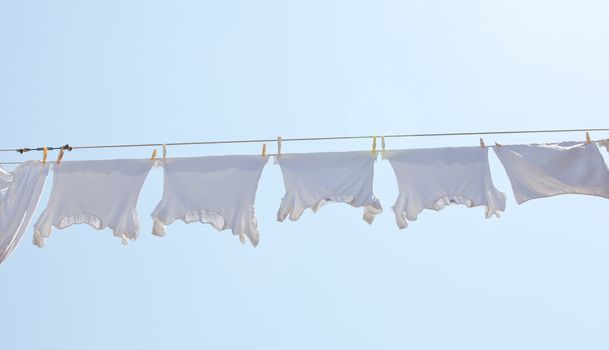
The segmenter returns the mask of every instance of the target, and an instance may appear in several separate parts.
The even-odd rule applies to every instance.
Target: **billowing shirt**
[[[66,161],[54,165],[54,174],[53,185],[47,207],[35,225],[35,232],[34,243],[41,247],[50,235],[52,226],[62,229],[74,224],[86,223],[98,230],[108,228],[112,230],[114,235],[121,238],[124,245],[129,240],[136,240],[139,230],[139,222],[136,209],[137,202],[141,188],[153,164],[150,159],[128,159],[124,160]]]
[[[33,214],[38,204],[45,182],[48,172],[48,165],[43,164],[39,161],[28,161],[21,164],[11,173],[0,168],[0,192],[4,193],[0,198],[0,263],[12,252],[21,239],[31,220]]]
[[[606,165],[595,143],[575,142],[523,145],[505,145],[493,147],[507,174],[512,186],[516,201],[520,204],[529,200],[563,194],[583,194],[599,196],[609,198],[609,173]]]
[[[231,229],[233,234],[239,236],[243,243],[246,236],[255,247],[259,241],[259,234],[254,207],[255,197],[259,179],[262,171],[267,161],[267,157],[247,155],[243,156],[224,156],[177,158],[169,158],[162,161],[164,172],[164,182],[163,197],[152,214],[154,224],[153,233],[160,236],[165,234],[165,226],[179,219],[186,223],[200,222],[209,224],[218,230]]]
[[[371,223],[376,215],[382,212],[381,204],[374,194],[373,187],[374,164],[378,154],[365,151],[346,152],[311,153],[299,154],[283,154],[276,158],[282,173],[286,192],[277,215],[278,221],[282,221],[289,216],[290,220],[297,221],[306,209],[311,208],[313,212],[317,212],[322,205],[329,202],[343,202],[355,207],[363,207],[363,217],[366,222]]]
[[[505,209],[505,196],[494,187],[491,177],[488,159],[488,149],[480,147],[460,147],[458,148],[440,148],[397,150],[385,151],[383,157],[389,161],[395,173],[399,191],[398,197],[393,207],[397,224],[401,228],[406,228],[408,220],[413,221],[423,209],[439,210],[450,204],[462,204],[468,207],[486,206],[486,217],[497,216]]]

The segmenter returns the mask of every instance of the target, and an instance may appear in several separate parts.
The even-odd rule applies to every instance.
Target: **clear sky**
[[[18,1],[0,0],[0,148],[230,139],[520,129],[609,127],[609,5],[602,0],[402,1],[117,1]],[[504,217],[485,220],[483,208],[449,207],[440,212],[425,212],[405,230],[397,230],[391,208],[398,191],[389,163],[378,160],[374,188],[385,210],[370,227],[361,218],[361,210],[338,204],[326,205],[317,215],[307,211],[297,223],[274,221],[284,189],[278,167],[268,163],[260,181],[256,207],[262,241],[258,247],[242,246],[228,231],[218,232],[208,225],[175,223],[164,238],[152,236],[150,214],[162,194],[162,171],[154,168],[146,182],[138,205],[141,227],[140,238],[126,247],[108,231],[97,231],[83,225],[55,231],[42,250],[31,244],[31,227],[14,253],[0,266],[0,332],[2,349],[338,349],[609,349],[609,234],[606,229],[609,200],[572,194],[516,205],[504,171],[491,151],[490,158],[495,185],[509,197]],[[260,153],[260,144],[168,148],[169,156]],[[370,140],[347,142],[285,143],[283,152],[369,150]],[[476,136],[426,139],[388,140],[387,148],[404,148],[478,145]],[[64,160],[149,157],[151,148],[68,152]],[[487,137],[485,142],[520,143],[585,139],[579,134]],[[40,158],[40,152],[24,155],[1,153],[0,162]],[[38,212],[45,208],[51,184],[50,176]],[[593,138],[609,137],[609,133],[592,133]]]

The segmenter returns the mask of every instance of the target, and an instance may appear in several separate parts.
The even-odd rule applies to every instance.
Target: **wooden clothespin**
[[[377,137],[375,136],[373,136],[372,142],[372,146],[371,153],[375,153],[376,152],[377,144]]]
[[[263,144],[262,147],[262,157],[264,158],[266,155],[266,144]]]
[[[46,164],[47,159],[48,155],[48,149],[45,145],[43,148],[43,158],[42,163],[43,165]]]
[[[60,164],[62,159],[64,155],[64,147],[61,147],[60,149],[56,163],[56,164]]]
[[[157,156],[157,149],[154,149],[152,153],[152,155],[150,159],[153,161],[156,160]]]
[[[167,159],[166,158],[167,153],[166,146],[164,143],[162,146],[162,150],[163,160]]]
[[[282,139],[282,137],[280,136],[278,136],[277,141],[277,155],[278,157],[281,156]]]
[[[483,138],[480,138],[480,147],[482,148],[486,148],[486,146],[484,142]]]
[[[590,136],[588,131],[587,133],[586,131],[586,144],[590,144],[591,142]]]
[[[382,151],[384,154],[385,150],[385,137],[383,136],[382,135],[381,140]]]

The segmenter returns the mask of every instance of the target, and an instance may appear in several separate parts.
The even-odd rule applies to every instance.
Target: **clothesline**
[[[251,143],[282,142],[321,141],[334,140],[345,140],[370,139],[378,136],[386,138],[405,138],[428,137],[465,136],[473,136],[511,134],[529,134],[552,133],[584,132],[603,131],[609,131],[609,128],[590,128],[588,129],[554,129],[532,130],[515,130],[493,131],[458,132],[444,133],[424,133],[402,134],[378,135],[337,136],[319,137],[282,138],[272,139],[256,139],[234,140],[201,141],[185,142],[159,143],[123,144],[101,145],[70,146],[68,145],[55,147],[51,146],[46,147],[47,150],[54,150],[67,149],[72,150],[81,149],[133,148],[140,147],[179,146],[198,145],[225,144]],[[18,152],[22,154],[26,152],[35,151],[44,151],[45,147],[37,147],[33,148],[23,147],[19,148],[0,149],[0,152]],[[19,164],[22,162],[0,162],[0,164]]]
[[[384,210],[380,200],[375,196],[373,182],[376,162],[379,155],[390,164],[395,174],[398,194],[392,208],[398,228],[405,228],[424,210],[438,211],[448,205],[457,204],[469,207],[485,207],[485,217],[498,216],[506,210],[506,195],[494,186],[488,156],[489,150],[493,150],[507,174],[517,203],[564,194],[581,194],[609,198],[609,171],[598,147],[609,149],[609,141],[591,142],[586,134],[586,140],[555,143],[482,146],[381,150],[363,151],[300,153],[282,153],[272,161],[280,167],[285,191],[276,217],[278,221],[297,221],[306,209],[316,212],[327,203],[343,203],[363,209],[362,219],[369,224]],[[269,156],[241,155],[165,158],[158,158],[155,151],[150,159],[122,159],[63,162],[51,168],[49,162],[30,160],[10,172],[0,167],[0,263],[16,247],[27,228],[39,202],[48,172],[53,169],[53,182],[47,206],[34,225],[34,243],[42,248],[54,229],[64,229],[72,225],[85,223],[96,230],[109,229],[125,243],[138,239],[139,231],[139,216],[136,209],[142,187],[151,168],[159,166],[163,169],[163,196],[151,214],[153,226],[152,235],[165,236],[166,227],[177,221],[209,224],[217,230],[229,230],[243,242],[247,239],[256,247],[260,238],[254,207],[258,183]]]

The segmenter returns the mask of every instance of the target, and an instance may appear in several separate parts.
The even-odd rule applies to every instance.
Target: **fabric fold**
[[[248,155],[172,158],[163,160],[164,176],[163,196],[151,215],[153,219],[153,235],[164,236],[167,226],[177,220],[181,220],[187,224],[197,222],[209,224],[217,230],[231,229],[233,234],[239,236],[241,241],[245,241],[246,236],[254,247],[259,243],[259,234],[254,207],[256,193],[259,180],[268,157]]]
[[[280,166],[284,181],[285,191],[277,216],[277,221],[284,221],[286,217],[293,221],[298,220],[305,210],[309,208],[316,213],[325,203],[336,202],[346,203],[354,207],[363,207],[363,219],[371,225],[376,215],[382,212],[382,206],[373,193],[374,164],[377,157],[377,152],[356,151],[349,152],[308,153],[304,154],[283,154],[275,159],[275,163]]]
[[[532,199],[541,198],[563,194],[581,194],[598,196],[609,198],[609,172],[600,152],[595,143],[576,142],[562,142],[558,143],[523,145],[505,145],[493,147],[510,180],[516,201],[520,204]]]
[[[1,166],[0,167],[0,199],[2,198],[7,191],[9,186],[13,179],[13,174],[10,172],[6,170]]]
[[[399,194],[393,207],[398,228],[406,228],[409,221],[416,220],[419,213],[426,209],[438,211],[450,204],[459,204],[469,207],[484,206],[486,219],[492,216],[499,216],[505,209],[506,196],[495,188],[492,181],[488,159],[488,149],[480,147],[467,147],[449,148],[438,148],[384,151],[383,158],[389,161],[394,171],[399,189]]]
[[[128,159],[124,160],[66,161],[54,165],[54,174],[53,185],[47,207],[35,225],[34,244],[40,247],[44,246],[45,240],[50,236],[52,227],[63,229],[72,225],[85,223],[97,230],[108,228],[113,231],[113,235],[122,239],[123,244],[127,244],[128,240],[136,240],[139,230],[139,222],[136,209],[138,197],[144,182],[153,164],[150,159]]]
[[[40,199],[48,172],[48,165],[44,165],[38,161],[28,161],[19,165],[12,173],[7,171],[0,167],[0,193],[3,193],[0,199],[0,263],[13,251],[20,241],[31,220]]]

